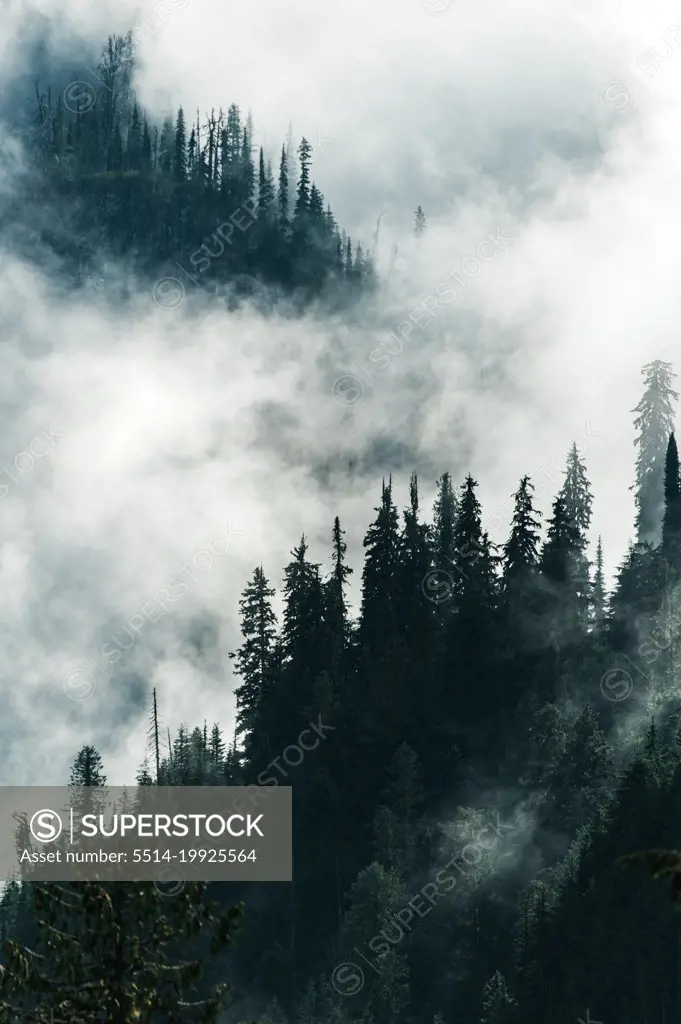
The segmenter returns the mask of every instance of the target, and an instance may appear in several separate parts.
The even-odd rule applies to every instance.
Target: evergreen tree
[[[352,568],[345,564],[345,558],[347,547],[344,538],[344,532],[341,528],[339,518],[335,516],[332,534],[333,556],[333,567],[331,577],[326,584],[325,589],[326,598],[325,605],[327,610],[326,618],[330,632],[338,645],[338,653],[345,651],[349,638],[348,606],[345,592],[349,577],[353,572]]]
[[[447,568],[454,556],[454,533],[458,507],[457,497],[454,491],[450,473],[444,472],[437,482],[438,490],[434,505],[433,544],[433,556],[436,567]]]
[[[537,569],[539,561],[538,549],[539,541],[540,514],[533,509],[532,496],[534,488],[528,476],[524,476],[515,495],[515,503],[510,537],[503,549],[504,579],[507,588],[515,581],[525,581],[529,575]]]
[[[262,221],[271,219],[273,210],[273,206],[275,197],[274,192],[274,186],[269,171],[265,164],[263,149],[261,146],[259,157],[258,198],[258,216]]]
[[[144,147],[143,130],[138,108],[136,103],[134,103],[131,118],[130,129],[128,135],[126,152],[127,164],[128,169],[134,171],[139,171],[143,168],[144,152]]]
[[[234,690],[237,706],[237,735],[245,736],[247,755],[251,753],[250,749],[257,724],[262,700],[270,680],[273,652],[276,635],[276,618],[270,601],[276,592],[271,588],[262,567],[254,569],[252,580],[245,587],[240,603],[242,644],[236,652],[229,655],[234,661],[234,672],[241,678],[242,684]]]
[[[414,232],[416,237],[420,237],[425,233],[426,227],[426,219],[420,204],[415,213],[415,219]]]
[[[483,991],[482,1000],[483,1015],[481,1019],[481,1024],[503,1024],[508,1018],[508,1012],[514,1001],[508,990],[506,982],[502,973],[497,970],[490,980],[486,983]]]
[[[572,581],[572,571],[576,556],[581,550],[581,538],[573,517],[567,513],[564,499],[558,496],[553,503],[553,514],[548,523],[547,537],[542,550],[540,561],[540,567],[543,573],[550,582],[558,586],[566,586]]]
[[[586,476],[586,469],[580,457],[576,444],[574,442],[567,456],[565,481],[559,495],[562,500],[566,514],[574,527],[579,540],[579,545],[582,550],[586,548],[588,531],[592,515],[592,497],[590,484]]]
[[[681,567],[680,559],[681,549],[681,482],[679,474],[679,455],[673,432],[669,438],[665,461],[664,494],[664,515],[662,529],[662,549],[669,562],[676,568]]]
[[[635,493],[636,511],[636,526],[639,542],[659,543],[663,511],[664,479],[664,461],[669,437],[674,428],[674,404],[679,397],[672,387],[672,381],[675,376],[670,363],[656,360],[645,365],[641,372],[644,378],[645,388],[642,398],[633,411],[637,414],[634,423],[637,434],[635,441],[637,449]]]
[[[187,174],[187,159],[186,132],[184,115],[182,107],[180,107],[177,116],[175,130],[174,152],[173,163],[173,173],[176,180],[181,181],[185,181]]]
[[[0,1006],[12,1021],[39,1024],[93,1024],[104,1019],[112,1024],[127,1024],[131,1021],[149,1024],[161,1017],[170,1024],[184,1024],[190,1011],[196,1024],[217,1024],[229,986],[221,983],[206,997],[199,997],[196,986],[201,974],[200,960],[173,960],[167,950],[172,941],[191,942],[201,932],[209,938],[212,955],[228,947],[240,922],[241,908],[220,911],[206,901],[206,883],[188,882],[183,891],[161,905],[164,898],[153,884],[119,882],[92,882],[66,886],[53,883],[35,883],[33,896],[39,924],[38,950],[30,949],[10,940],[3,945],[5,964],[0,979]]]
[[[282,146],[279,175],[278,195],[279,217],[280,225],[284,228],[288,225],[289,219],[289,184],[286,151],[284,146]]]
[[[398,513],[392,498],[392,478],[387,485],[382,481],[381,504],[374,511],[378,513],[363,542],[366,553],[363,570],[360,627],[360,637],[363,648],[368,652],[383,648],[389,638],[395,636],[397,625],[397,584],[400,565],[400,541],[398,529]]]
[[[358,1019],[385,1024],[398,1018],[407,1005],[409,997],[409,972],[406,950],[400,943],[405,933],[395,916],[407,903],[408,898],[397,873],[374,863],[360,872],[351,889],[350,906],[343,922],[341,937],[341,951],[348,951],[342,958],[349,961],[352,948],[365,948],[371,943],[371,951],[377,955],[380,966],[375,975],[366,975],[364,987],[356,994],[355,1011]]]
[[[312,147],[310,143],[304,138],[303,138],[298,149],[298,154],[300,166],[300,175],[297,190],[297,195],[294,213],[294,217],[296,221],[304,219],[308,212],[310,201],[310,170]]]
[[[160,140],[159,161],[160,170],[164,174],[170,174],[173,162],[173,157],[175,150],[175,135],[171,118],[167,117],[163,123]]]
[[[420,514],[417,475],[412,473],[410,481],[410,507],[404,511],[404,527],[400,540],[400,571],[398,577],[398,627],[409,658],[426,674],[433,653],[432,630],[433,625],[432,606],[424,592],[424,582],[431,567],[428,527],[419,521]]]
[[[595,630],[600,631],[604,628],[607,617],[607,593],[605,584],[604,563],[601,537],[599,535],[597,544],[595,570],[592,588],[592,623]]]
[[[423,807],[424,796],[421,784],[421,770],[416,752],[404,742],[394,755],[388,770],[388,783],[385,793],[385,802],[378,807],[374,820],[375,847],[377,856],[384,866],[395,870],[406,882],[416,866],[420,840],[422,836],[419,820]]]
[[[550,811],[549,820],[554,828],[571,831],[593,822],[597,814],[606,807],[611,796],[616,775],[612,749],[599,726],[596,714],[591,705],[587,704],[579,716],[569,737],[563,754],[556,766],[550,785]]]

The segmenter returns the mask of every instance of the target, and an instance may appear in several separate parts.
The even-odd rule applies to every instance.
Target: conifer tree
[[[503,549],[504,579],[507,588],[515,581],[524,579],[538,567],[539,559],[538,549],[539,541],[540,514],[534,510],[532,500],[534,488],[528,476],[524,476],[515,495],[515,503],[510,536]]]
[[[400,543],[398,524],[398,513],[392,498],[392,478],[388,483],[382,482],[381,503],[374,511],[378,514],[369,529],[363,543],[366,552],[362,577],[362,596],[360,626],[360,635],[363,648],[368,652],[384,646],[389,639],[395,635],[397,624],[397,590],[399,569]]]
[[[599,535],[597,545],[594,577],[592,587],[592,626],[598,631],[602,631],[605,625],[607,617],[607,593],[605,583],[604,562],[602,544],[602,539]]]
[[[483,990],[482,1003],[483,1015],[481,1019],[481,1024],[503,1024],[508,1020],[509,1010],[513,1005],[514,1001],[508,990],[505,977],[497,970],[486,984]]]
[[[590,484],[587,478],[585,466],[579,454],[576,443],[573,443],[566,460],[566,473],[564,483],[559,495],[562,500],[566,514],[574,527],[579,540],[579,545],[582,550],[586,548],[588,531],[592,515],[592,497]]]
[[[426,227],[426,219],[423,210],[419,204],[415,213],[415,217],[414,232],[416,237],[420,237],[425,233]]]
[[[170,175],[173,163],[173,157],[175,149],[175,135],[171,118],[167,117],[163,123],[160,140],[159,157],[159,164],[161,172]]]
[[[616,775],[612,749],[600,727],[593,707],[587,703],[577,720],[567,741],[564,753],[558,762],[550,784],[551,815],[549,819],[554,827],[572,831],[593,821],[598,812],[606,807],[611,796]]]
[[[405,933],[395,918],[399,910],[408,904],[405,889],[397,873],[375,862],[360,872],[351,888],[350,905],[344,919],[341,934],[341,951],[348,951],[341,959],[349,960],[352,948],[366,948],[371,941],[373,954],[379,956],[380,972],[365,977],[365,984],[357,994],[355,1003],[356,1019],[386,1022],[397,1019],[408,1003],[409,993],[409,972],[406,951],[400,941]]]
[[[400,570],[398,578],[398,627],[406,649],[406,653],[425,675],[434,652],[432,633],[433,622],[432,607],[425,594],[423,584],[431,567],[428,525],[420,522],[418,483],[416,474],[412,473],[410,481],[410,505],[404,512],[404,526],[400,540]]]
[[[137,103],[135,102],[133,106],[126,150],[126,154],[127,166],[129,170],[138,171],[142,170],[143,158],[143,131]]]
[[[488,770],[495,771],[503,754],[497,735],[502,713],[504,689],[500,672],[500,651],[493,638],[498,636],[500,622],[496,571],[498,560],[487,535],[482,529],[481,507],[476,492],[477,483],[469,474],[462,485],[454,534],[454,558],[450,572],[453,612],[446,622],[441,671],[445,718],[449,731],[461,736],[468,756],[480,757]],[[493,713],[482,715],[483,703]]]
[[[345,593],[349,577],[353,572],[352,568],[345,564],[345,558],[347,547],[344,538],[344,532],[341,528],[339,518],[335,516],[332,534],[333,558],[333,567],[331,577],[325,585],[325,605],[327,610],[326,614],[329,630],[337,645],[339,653],[345,649],[349,638],[349,629],[347,599]]]
[[[261,146],[259,156],[258,199],[258,218],[263,221],[272,219],[274,199],[274,186],[269,171],[265,164],[264,153]]]
[[[444,472],[437,482],[438,489],[433,509],[433,554],[435,565],[441,568],[447,568],[454,556],[454,533],[458,507],[457,497],[454,491],[450,473]]]
[[[635,492],[636,514],[636,526],[639,542],[659,544],[664,502],[664,475],[665,455],[670,434],[674,428],[674,405],[679,395],[672,387],[672,381],[675,376],[670,363],[658,359],[645,365],[641,371],[645,385],[643,396],[633,411],[637,414],[634,423],[637,434],[634,444],[637,448]]]
[[[310,170],[312,147],[310,143],[303,137],[298,149],[298,153],[300,166],[300,174],[297,189],[297,194],[294,212],[294,217],[296,221],[304,219],[308,212],[310,201]]]
[[[418,818],[423,811],[424,796],[421,784],[421,768],[418,757],[412,747],[403,742],[395,753],[388,770],[388,783],[385,790],[384,801],[377,809],[374,819],[374,833],[376,854],[383,865],[396,871],[406,882],[416,866],[420,840],[422,835]]]
[[[481,508],[476,492],[477,482],[469,474],[461,487],[454,533],[454,554],[453,558],[454,572],[453,594],[456,608],[461,613],[471,610],[474,614],[483,609],[491,609],[495,603],[497,557],[493,552],[487,533],[482,531]]]
[[[284,146],[282,146],[279,174],[278,196],[279,218],[279,222],[282,228],[287,227],[289,220],[289,182],[288,175],[286,151]]]
[[[681,482],[679,472],[679,455],[673,432],[669,438],[665,461],[664,494],[664,514],[662,530],[662,548],[666,558],[675,568],[681,567],[679,560],[681,549]]]
[[[186,180],[187,168],[186,129],[184,115],[181,105],[177,115],[175,130],[174,152],[173,161],[173,173],[176,180],[181,181]]]
[[[571,581],[573,568],[576,556],[581,550],[581,538],[573,517],[568,515],[563,497],[558,496],[553,503],[553,514],[548,523],[547,537],[541,553],[540,566],[543,573],[551,583],[561,586],[567,586]]]
[[[237,736],[245,736],[246,749],[249,754],[262,700],[271,677],[272,657],[276,633],[276,617],[271,604],[275,591],[270,585],[261,566],[254,570],[252,579],[245,588],[239,603],[241,619],[242,644],[236,652],[229,654],[234,662],[234,672],[243,680],[235,692],[237,707]]]
[[[11,940],[4,943],[4,964],[0,978],[0,1007],[16,1024],[92,1024],[104,1020],[112,1024],[149,1024],[161,1018],[169,1024],[185,1024],[189,1013],[196,1024],[217,1024],[229,987],[226,983],[215,986],[208,996],[200,997],[195,986],[202,973],[199,959],[176,960],[169,955],[168,946],[182,938],[186,947],[199,935],[207,937],[212,955],[228,947],[241,918],[241,907],[220,911],[206,900],[206,883],[192,882],[164,903],[164,897],[152,883],[119,882],[90,882],[67,885],[52,883],[33,883],[33,894],[39,925],[37,949],[31,949]]]

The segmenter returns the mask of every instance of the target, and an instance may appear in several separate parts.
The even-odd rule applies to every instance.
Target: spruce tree
[[[414,233],[416,237],[420,237],[425,233],[426,227],[426,219],[423,210],[419,204],[415,213]]]
[[[503,549],[504,584],[508,588],[516,581],[524,582],[538,567],[539,559],[538,549],[539,543],[540,514],[534,510],[532,500],[534,488],[528,476],[524,476],[514,497],[515,503],[510,536]]]
[[[382,482],[381,505],[374,510],[377,514],[375,521],[369,528],[363,543],[366,552],[362,578],[362,595],[360,625],[360,637],[363,649],[368,653],[375,649],[381,650],[389,639],[395,636],[397,625],[397,591],[400,566],[400,542],[398,526],[398,513],[392,498],[392,477],[388,483]]]
[[[568,515],[563,497],[558,496],[553,503],[553,514],[548,523],[547,538],[543,546],[540,561],[540,568],[547,579],[554,585],[566,587],[572,582],[572,573],[577,554],[581,552],[581,537],[573,517]]]
[[[187,163],[186,132],[184,115],[182,107],[180,107],[177,116],[175,130],[174,152],[173,161],[173,173],[176,180],[184,182],[187,175]]]
[[[270,585],[261,566],[254,570],[252,579],[246,586],[239,603],[241,622],[242,643],[238,650],[229,654],[234,663],[235,674],[243,680],[235,690],[237,710],[237,736],[244,736],[248,757],[257,723],[262,700],[270,679],[273,649],[276,636],[276,617],[271,604],[275,591]]]
[[[592,585],[592,614],[591,619],[593,627],[596,631],[602,631],[605,625],[607,617],[607,593],[605,583],[604,562],[602,544],[602,539],[599,535],[597,545],[594,577]]]
[[[203,969],[200,959],[170,957],[168,947],[183,940],[185,949],[194,947],[197,936],[208,940],[212,956],[229,946],[241,919],[241,907],[219,910],[206,900],[206,882],[186,883],[184,889],[168,900],[153,883],[117,882],[88,882],[70,886],[54,883],[33,883],[33,897],[39,926],[37,950],[10,940],[3,944],[4,965],[0,977],[0,1007],[12,1022],[31,1024],[92,1024],[103,1021],[113,1024],[151,1024],[160,1019],[170,1024],[185,1024],[189,1015],[196,1024],[217,1024],[230,986],[221,983],[203,997],[196,988]]]
[[[376,811],[373,826],[376,854],[383,866],[395,870],[406,883],[417,864],[420,840],[424,837],[419,818],[423,811],[424,795],[421,783],[421,768],[418,757],[412,747],[403,742],[396,752],[388,768],[388,783],[385,790],[384,799]]]
[[[454,555],[454,534],[456,519],[458,511],[458,501],[452,484],[451,475],[445,471],[436,483],[438,488],[433,510],[433,559],[436,566],[445,569],[449,566]]]
[[[294,219],[297,221],[303,220],[306,216],[308,212],[310,201],[310,170],[312,147],[310,143],[303,137],[299,146],[298,151],[300,166],[300,174],[297,189],[297,194],[294,212]]]
[[[273,213],[274,193],[274,186],[265,163],[263,150],[261,146],[259,156],[258,195],[258,219],[264,221],[270,221]]]
[[[161,172],[165,174],[170,174],[173,166],[173,160],[175,149],[175,135],[171,118],[167,117],[163,123],[160,141],[159,164]]]
[[[345,564],[345,559],[347,548],[344,538],[344,532],[341,528],[339,519],[336,515],[334,521],[332,539],[333,566],[331,576],[325,585],[325,596],[326,618],[331,635],[336,645],[336,652],[338,656],[346,649],[349,638],[348,608],[346,594],[349,576],[353,573],[353,569]]]
[[[427,673],[428,665],[433,652],[432,633],[433,622],[432,605],[424,592],[424,582],[431,568],[428,526],[420,521],[418,482],[416,474],[412,473],[410,481],[410,505],[404,512],[404,526],[400,540],[400,570],[398,580],[398,627],[406,648],[406,652],[422,672]]]
[[[497,970],[485,985],[482,996],[482,1006],[483,1014],[481,1018],[481,1024],[505,1024],[509,1017],[509,1011],[515,1002],[509,992],[504,976]]]
[[[597,716],[592,706],[588,702],[579,716],[567,741],[564,752],[557,764],[551,779],[549,801],[550,810],[548,820],[553,828],[570,831],[593,822],[598,813],[606,808],[611,797],[616,777],[613,751],[599,725]]]
[[[669,438],[665,461],[664,494],[664,513],[662,529],[662,549],[669,563],[675,568],[681,568],[681,482],[679,472],[679,455],[673,432]]]
[[[286,153],[285,147],[282,145],[279,174],[278,195],[279,223],[282,229],[286,228],[289,222],[289,184]]]
[[[566,459],[566,473],[564,483],[559,495],[563,502],[566,514],[574,527],[579,538],[579,545],[583,551],[586,547],[588,541],[587,537],[592,515],[592,499],[591,487],[586,475],[586,469],[574,442]]]
[[[670,434],[674,428],[674,405],[679,395],[672,387],[673,374],[671,363],[655,360],[645,365],[641,371],[645,385],[643,396],[633,411],[637,414],[634,423],[637,434],[634,444],[637,448],[635,492],[636,516],[636,526],[639,542],[659,544],[664,502],[664,473],[665,455]]]
[[[126,161],[128,169],[134,171],[141,171],[143,162],[143,130],[137,103],[135,102],[133,106],[126,150]]]

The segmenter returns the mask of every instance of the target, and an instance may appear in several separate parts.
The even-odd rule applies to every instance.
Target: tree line
[[[507,540],[497,545],[489,539],[472,474],[456,488],[449,472],[441,474],[431,515],[424,515],[416,475],[411,475],[406,504],[399,510],[392,479],[384,480],[364,542],[360,607],[354,612],[348,601],[349,566],[342,524],[333,520],[327,566],[314,562],[304,534],[283,570],[281,621],[274,610],[275,589],[262,566],[255,567],[240,600],[241,641],[230,657],[236,684],[236,735],[227,741],[219,725],[182,726],[164,744],[154,692],[150,755],[139,765],[139,785],[292,785],[294,793],[294,881],[290,884],[212,883],[191,901],[172,903],[175,921],[149,885],[70,885],[68,898],[38,885],[11,883],[4,892],[0,919],[5,946],[5,1020],[23,1020],[99,1020],[92,1002],[76,1002],[78,985],[91,984],[128,1014],[105,1019],[155,1021],[217,1019],[219,985],[234,984],[233,1002],[224,1019],[283,1024],[341,1021],[386,1024],[572,1022],[590,1010],[595,1020],[680,1020],[679,953],[681,934],[664,890],[639,871],[619,868],[617,858],[646,848],[679,846],[681,829],[675,811],[681,798],[678,665],[681,618],[681,484],[674,428],[672,365],[656,360],[643,368],[644,394],[636,408],[635,537],[608,587],[600,538],[590,558],[593,497],[585,463],[575,444],[566,453],[564,477],[545,525],[534,504],[532,480],[519,478]],[[161,975],[145,964],[145,929],[158,927],[168,942],[167,959],[192,952],[195,1012],[179,986],[170,995],[160,982],[166,961],[150,954]],[[199,931],[183,946],[179,924],[206,900],[206,928],[221,920],[228,959],[213,959]],[[104,784],[100,754],[89,745],[78,754],[71,782]],[[114,969],[107,952],[125,939],[133,952]],[[100,948],[88,939],[89,915],[97,917]],[[55,934],[48,908],[57,908],[67,922]],[[57,950],[47,965],[31,956]]]

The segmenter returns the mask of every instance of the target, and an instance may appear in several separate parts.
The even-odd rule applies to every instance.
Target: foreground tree
[[[33,883],[33,903],[40,931],[37,951],[10,940],[3,944],[4,965],[0,977],[0,1006],[8,1021],[41,1024],[93,1024],[104,1020],[110,1024],[151,1024],[160,1018],[168,1024],[216,1024],[230,986],[222,983],[202,997],[197,986],[203,972],[200,958],[176,960],[169,955],[168,946],[180,940],[190,944],[208,934],[212,956],[229,946],[242,915],[240,906],[219,913],[206,899],[206,883],[187,883],[181,892],[171,896],[163,895],[155,883],[104,882],[75,884]]]

